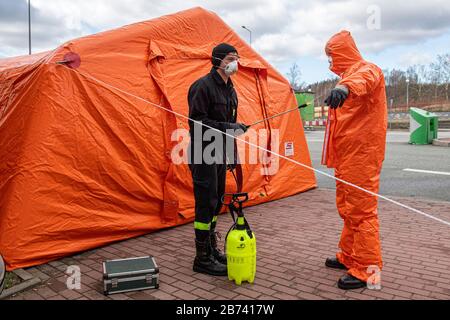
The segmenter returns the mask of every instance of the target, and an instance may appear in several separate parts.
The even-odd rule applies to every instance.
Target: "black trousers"
[[[194,188],[195,206],[195,221],[196,237],[204,238],[209,231],[214,229],[215,227],[217,217],[222,207],[222,203],[221,199],[225,192],[226,174],[226,164],[191,164],[190,167],[192,175]],[[205,239],[197,239],[201,241]]]

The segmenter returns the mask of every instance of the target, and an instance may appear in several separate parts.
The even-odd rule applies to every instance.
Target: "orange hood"
[[[336,34],[330,38],[326,45],[325,50],[326,54],[332,57],[333,62],[330,70],[337,74],[339,76],[346,71],[353,65],[358,62],[362,61],[363,59],[358,49],[350,32],[344,30]]]

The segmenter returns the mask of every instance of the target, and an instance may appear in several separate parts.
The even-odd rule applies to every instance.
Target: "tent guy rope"
[[[153,106],[182,118],[199,124],[212,130],[213,130],[242,142],[248,145],[256,148],[305,168],[332,179],[338,181],[374,196],[404,208],[450,227],[450,222],[439,218],[432,215],[406,205],[382,195],[378,194],[347,181],[341,179],[309,166],[280,154],[257,145],[240,138],[211,127],[198,121],[192,119],[187,116],[174,111],[123,90],[87,74],[69,67],[64,64],[58,64],[73,72],[74,72],[104,87],[117,91]]]

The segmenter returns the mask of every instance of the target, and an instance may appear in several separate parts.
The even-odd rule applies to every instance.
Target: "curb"
[[[25,281],[21,283],[5,290],[0,294],[0,300],[4,299],[20,292],[28,289],[37,285],[41,283],[41,279],[35,277],[29,273],[22,269],[17,269],[19,270],[12,271],[20,278]]]
[[[434,139],[433,141],[433,145],[443,147],[450,147],[450,140],[444,140]]]

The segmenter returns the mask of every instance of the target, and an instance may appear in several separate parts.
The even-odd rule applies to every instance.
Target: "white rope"
[[[446,225],[450,227],[450,222],[444,220],[399,202],[365,189],[352,183],[346,181],[329,174],[282,155],[254,144],[245,140],[214,128],[181,114],[157,104],[151,102],[147,100],[102,81],[94,77],[68,67],[64,65],[64,67],[85,77],[86,78],[91,80],[111,89],[115,90],[161,109],[177,116],[201,125],[242,142],[251,146],[269,153],[313,171],[317,173],[338,181],[374,196],[378,197],[399,206]]]

